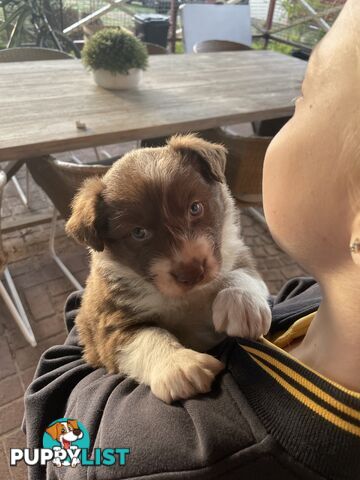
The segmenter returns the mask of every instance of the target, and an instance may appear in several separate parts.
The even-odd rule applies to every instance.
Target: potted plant
[[[137,88],[142,76],[142,71],[146,69],[148,61],[148,56],[146,48],[137,38],[130,33],[120,28],[105,28],[95,33],[89,40],[84,47],[83,52],[83,58],[84,64],[92,70],[95,82],[102,87],[110,89],[122,89]]]

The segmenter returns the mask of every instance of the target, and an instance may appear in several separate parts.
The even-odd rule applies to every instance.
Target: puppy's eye
[[[61,433],[66,433],[66,430],[63,428],[62,427]]]
[[[195,202],[193,202],[190,207],[190,214],[193,216],[199,216],[203,214],[204,208],[202,203],[197,201]]]
[[[148,230],[144,228],[140,227],[137,227],[133,229],[131,233],[133,239],[137,241],[142,241],[146,240],[151,237],[151,232]]]

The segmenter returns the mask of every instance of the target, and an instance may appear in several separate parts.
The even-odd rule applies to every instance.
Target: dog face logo
[[[68,419],[67,421],[58,422],[47,428],[46,431],[52,438],[53,440],[57,440],[61,445],[66,450],[71,447],[71,443],[82,438],[83,437],[83,433],[79,427],[77,420]]]
[[[31,466],[38,465],[47,466],[50,462],[57,467],[75,467],[78,465],[85,465],[86,467],[109,466],[117,464],[121,466],[126,465],[127,460],[127,456],[130,452],[130,448],[93,448],[90,455],[90,438],[89,433],[83,424],[79,420],[68,418],[61,418],[50,423],[43,433],[42,444],[42,448],[10,448],[10,467],[16,466],[19,462],[23,461],[25,465]]]
[[[78,452],[84,448],[89,448],[89,436],[87,431],[83,425],[75,419],[63,418],[55,421],[46,428],[43,438],[43,444],[44,448],[50,448],[55,451],[57,455],[54,457],[53,462],[57,467],[70,465],[75,468],[80,462]],[[77,456],[73,455],[77,452]]]

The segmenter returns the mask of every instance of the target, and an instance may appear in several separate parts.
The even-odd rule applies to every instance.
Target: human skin
[[[328,378],[352,390],[360,392],[360,253],[351,253],[349,245],[360,238],[360,181],[360,152],[360,0],[348,0],[341,13],[330,31],[317,46],[311,57],[303,84],[302,96],[297,99],[295,113],[293,117],[271,142],[265,158],[263,180],[263,195],[266,220],[275,241],[319,282],[323,296],[323,301],[303,340],[289,348],[291,355]],[[358,190],[352,188],[357,182]]]

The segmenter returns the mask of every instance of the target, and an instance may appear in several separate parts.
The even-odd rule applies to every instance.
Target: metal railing
[[[326,33],[330,28],[343,6],[346,0],[269,0],[267,19],[263,22],[253,19],[254,34],[263,39],[265,48],[268,48],[270,44],[276,44],[285,45],[309,53],[315,45]],[[282,10],[282,15],[277,11],[280,7]]]

